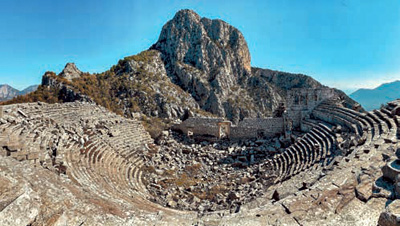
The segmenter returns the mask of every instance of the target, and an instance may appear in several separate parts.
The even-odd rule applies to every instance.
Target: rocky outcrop
[[[202,18],[192,10],[180,10],[163,28],[157,43],[150,48],[155,49],[160,51],[168,73],[172,80],[186,91],[191,94],[204,110],[223,116],[237,115],[238,114],[233,108],[239,107],[239,111],[245,110],[243,106],[239,106],[228,101],[229,97],[233,100],[237,98],[231,91],[240,89],[241,84],[251,74],[250,55],[246,42],[241,32],[232,26],[221,20],[213,20],[206,18]],[[241,97],[250,99],[249,95],[246,93]],[[248,115],[252,110],[248,109],[244,115]]]
[[[386,211],[382,212],[379,218],[378,225],[381,226],[400,226],[400,200],[395,200],[387,206]]]
[[[63,70],[59,75],[59,76],[68,80],[68,81],[72,81],[72,79],[79,78],[81,76],[82,72],[78,69],[74,63],[67,63],[64,69]]]
[[[287,91],[296,88],[309,88],[313,89],[324,88],[328,87],[323,85],[311,77],[306,75],[300,74],[295,74],[267,69],[263,69],[254,67],[252,69],[252,77],[250,80],[252,84],[266,84],[271,87],[273,87],[274,95],[279,95],[282,99],[286,99],[287,95]],[[345,107],[362,110],[362,109],[358,103],[346,95],[342,90],[334,89],[337,96],[342,99]],[[266,97],[260,94],[258,98],[262,99]]]
[[[128,57],[120,61],[118,65],[112,68],[111,71],[118,80],[126,84],[124,88],[119,90],[116,97],[126,104],[126,109],[130,109],[130,100],[134,99],[137,106],[141,112],[148,116],[170,119],[184,118],[189,112],[199,108],[197,103],[190,94],[183,91],[179,86],[175,85],[167,75],[164,64],[158,51],[151,50],[149,51],[145,51],[137,55]],[[128,115],[132,112],[125,114]]]
[[[52,72],[47,72],[43,75],[42,80],[42,86],[48,89],[54,89],[58,90],[57,94],[56,94],[58,99],[63,102],[72,102],[76,101],[89,102],[93,102],[93,100],[88,96],[76,90],[70,83],[58,80],[56,75]]]
[[[181,10],[164,26],[157,42],[150,48],[160,51],[166,68],[166,72],[173,82],[192,95],[201,108],[219,116],[226,117],[236,123],[245,117],[266,116],[271,116],[273,111],[286,99],[286,90],[293,88],[317,88],[324,87],[309,76],[279,72],[250,67],[251,58],[248,47],[243,35],[238,29],[219,19],[212,20],[207,18],[202,18],[192,10]]]
[[[244,75],[249,74],[251,69],[250,62],[250,54],[245,39],[239,30],[221,20],[211,20],[207,18],[202,18],[192,10],[180,10],[163,28],[156,44],[152,48],[160,50],[163,54],[163,59],[174,67],[176,62],[181,62],[204,72],[207,79],[218,82],[227,77],[237,79]],[[222,82],[221,86],[227,82]],[[237,82],[233,80],[228,82]]]

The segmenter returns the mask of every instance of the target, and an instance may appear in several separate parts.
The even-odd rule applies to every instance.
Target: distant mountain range
[[[36,90],[38,86],[39,85],[33,85],[26,88],[21,91],[10,86],[6,84],[2,84],[1,86],[0,84],[0,101],[10,100],[11,99],[15,97],[20,95],[24,95],[32,92]]]
[[[400,81],[393,81],[395,82],[385,83],[374,89],[360,89],[351,94],[350,93],[350,97],[362,105],[362,107],[366,110],[371,110],[375,109],[380,108],[381,104],[383,104],[396,99],[400,98]]]

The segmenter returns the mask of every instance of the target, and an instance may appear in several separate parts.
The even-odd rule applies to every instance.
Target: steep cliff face
[[[174,83],[178,85],[195,99],[201,108],[216,115],[226,117],[235,122],[245,117],[268,116],[286,99],[286,91],[292,88],[316,88],[323,87],[320,83],[308,76],[274,71],[265,69],[251,68],[251,58],[247,44],[241,31],[221,20],[213,20],[206,18],[202,18],[192,10],[181,10],[168,22],[164,25],[158,40],[151,48],[160,51],[168,75]]]
[[[239,97],[230,91],[236,91],[243,87],[242,83],[251,75],[250,54],[245,40],[241,32],[232,26],[221,20],[211,20],[206,18],[202,18],[192,10],[181,10],[162,29],[159,39],[151,48],[160,51],[167,70],[168,75],[172,80],[186,91],[190,93],[203,109],[222,116],[231,116],[239,114],[233,109],[237,108],[246,115],[253,113],[250,106],[247,109],[239,104],[234,104],[233,101]],[[255,105],[246,91],[242,99],[248,99],[250,105]]]
[[[110,70],[110,74],[115,76],[116,79],[122,83],[119,87],[116,87],[117,91],[114,96],[121,100],[123,104],[132,113],[138,110],[148,116],[164,118],[170,119],[183,118],[191,111],[196,111],[199,107],[196,101],[187,93],[182,90],[179,86],[175,85],[167,75],[164,64],[158,51],[153,50],[149,50],[134,56],[126,57]]]
[[[166,23],[163,28],[157,42],[152,48],[160,50],[162,52],[164,60],[169,65],[174,66],[178,62],[186,64],[204,72],[208,80],[220,79],[228,74],[237,79],[243,76],[251,73],[250,56],[246,41],[240,31],[232,26],[221,20],[211,20],[206,18],[202,18],[191,10],[181,10],[175,15],[173,19]]]

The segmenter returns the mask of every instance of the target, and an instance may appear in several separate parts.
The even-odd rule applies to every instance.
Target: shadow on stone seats
[[[395,198],[395,188],[393,182],[381,176],[375,181],[372,188],[373,196],[378,197],[387,198],[387,202],[385,204],[386,208]]]

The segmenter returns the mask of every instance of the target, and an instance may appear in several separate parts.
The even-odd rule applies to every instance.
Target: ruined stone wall
[[[251,138],[261,136],[271,137],[284,132],[284,123],[283,118],[245,118],[244,120],[240,121],[238,125],[234,126],[230,125],[228,137],[234,139],[247,138]],[[219,128],[218,124],[222,122],[228,122],[221,118],[190,118],[178,125],[176,125],[172,128],[182,131],[184,134],[188,134],[188,131],[192,132],[195,135],[208,135],[216,137],[219,137]]]
[[[284,125],[283,118],[246,118],[239,122],[238,126],[232,126],[231,129],[230,137],[235,139],[236,138],[250,138],[260,136],[272,137],[276,135],[284,132]]]
[[[222,118],[189,118],[180,124],[176,125],[174,125],[173,129],[181,130],[184,134],[188,134],[188,131],[191,131],[193,134],[198,135],[208,135],[218,137],[219,131],[218,123],[222,122],[225,120]]]
[[[286,104],[287,108],[288,116],[293,122],[294,127],[299,127],[302,119],[307,118],[313,109],[325,100],[332,98],[335,94],[334,90],[330,88],[320,88],[316,89],[304,88],[294,88],[289,90],[287,94],[287,102]]]

